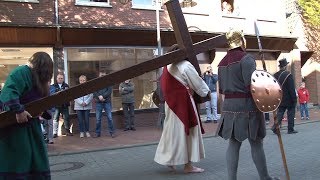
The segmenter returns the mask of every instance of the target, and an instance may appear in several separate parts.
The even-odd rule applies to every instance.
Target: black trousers
[[[280,106],[278,107],[277,116],[278,124],[281,125],[284,114],[287,109],[288,130],[288,132],[290,132],[294,130],[294,123],[295,111],[295,107],[297,106]],[[275,125],[272,127],[275,128]]]

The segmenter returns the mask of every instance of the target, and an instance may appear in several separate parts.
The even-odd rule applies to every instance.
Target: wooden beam
[[[174,31],[175,35],[179,48],[183,50],[186,54],[187,56],[187,60],[194,66],[200,76],[201,72],[200,67],[198,63],[196,55],[193,49],[191,36],[188,30],[187,25],[185,20],[178,0],[170,0],[165,3],[165,4],[167,8],[171,21]]]

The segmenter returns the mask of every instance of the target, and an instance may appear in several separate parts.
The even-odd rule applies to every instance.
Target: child
[[[309,115],[308,108],[307,104],[309,100],[309,93],[307,89],[305,88],[305,84],[306,83],[302,82],[298,91],[298,95],[299,99],[300,107],[301,120],[304,120],[304,114],[305,112],[306,119],[309,120]]]

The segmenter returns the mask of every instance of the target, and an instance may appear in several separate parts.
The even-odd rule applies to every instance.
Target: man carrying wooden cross
[[[171,170],[175,171],[175,165],[184,165],[184,173],[199,173],[205,171],[202,169],[191,165],[191,162],[199,162],[205,155],[202,134],[204,132],[193,96],[194,92],[202,97],[210,96],[211,92],[205,82],[203,81],[194,67],[190,62],[185,60],[180,62],[171,64],[165,67],[164,67],[161,79],[161,89],[162,89],[165,101],[165,117],[162,135],[154,159],[157,163],[168,166]],[[177,50],[179,45],[173,45],[169,51]]]

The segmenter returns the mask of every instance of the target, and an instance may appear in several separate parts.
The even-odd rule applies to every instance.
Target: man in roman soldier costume
[[[195,93],[202,97],[210,96],[210,90],[206,84],[199,75],[193,65],[189,61],[185,60],[180,62],[174,63],[164,67],[161,79],[161,88],[163,92],[165,103],[165,117],[162,135],[156,151],[154,160],[160,164],[165,165],[174,170],[176,165],[184,165],[184,173],[199,173],[205,171],[202,169],[191,165],[191,162],[197,162],[205,156],[202,133],[204,133],[193,96],[194,92]],[[173,45],[168,52],[173,51],[178,49],[178,45]]]
[[[218,66],[218,73],[219,91],[223,96],[224,100],[222,106],[221,120],[216,131],[218,135],[225,139],[229,139],[229,144],[226,155],[228,174],[228,180],[237,180],[237,173],[239,157],[239,152],[241,145],[244,140],[248,139],[250,144],[252,157],[259,174],[260,180],[273,180],[278,178],[270,177],[267,168],[265,155],[263,145],[263,139],[266,134],[265,119],[264,121],[263,113],[259,111],[253,99],[250,91],[251,79],[251,75],[256,69],[255,59],[245,52],[246,43],[242,31],[232,29],[226,33],[226,36],[229,47],[227,54],[221,61]]]

